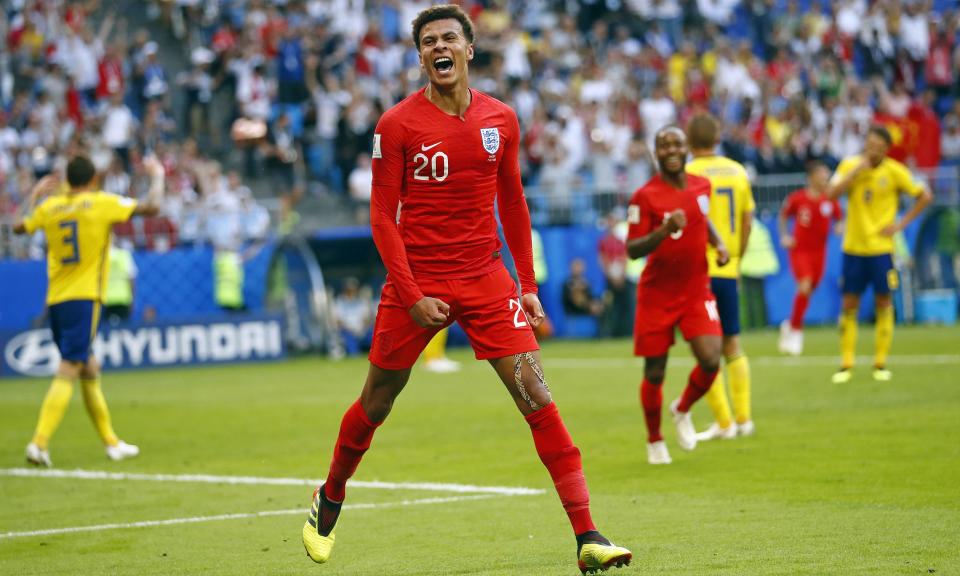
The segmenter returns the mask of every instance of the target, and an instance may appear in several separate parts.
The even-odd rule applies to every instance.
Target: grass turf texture
[[[746,334],[743,342],[752,362],[756,437],[707,443],[688,454],[677,448],[666,404],[679,394],[691,364],[685,346],[677,345],[666,383],[664,429],[675,463],[661,468],[646,465],[644,425],[636,394],[642,370],[627,341],[548,343],[543,352],[548,381],[572,435],[582,451],[596,521],[606,536],[634,550],[634,562],[620,574],[960,574],[960,386],[959,328],[897,328],[891,383],[873,383],[867,364],[859,367],[850,385],[831,385],[837,337],[833,329],[807,332],[807,360],[776,359],[774,332]],[[467,362],[462,373],[440,376],[417,370],[359,469],[356,479],[538,487],[546,494],[408,507],[344,511],[331,564],[315,567],[303,552],[299,534],[312,489],[305,486],[248,486],[0,477],[0,533],[112,523],[303,508],[304,514],[0,540],[0,574],[512,574],[576,574],[573,537],[548,477],[537,458],[526,426],[487,364],[472,361],[467,350],[454,350],[453,357]],[[50,449],[56,468],[175,474],[195,473],[306,478],[324,476],[341,415],[358,394],[367,366],[361,358],[338,363],[298,358],[285,363],[106,374],[104,385],[119,434],[142,447],[142,457],[119,463],[107,462],[75,391],[73,404]],[[0,380],[0,468],[23,467],[23,456],[47,382],[43,380]],[[348,489],[348,503],[389,502],[454,493]],[[873,329],[861,327],[861,355],[870,353]],[[699,430],[710,422],[704,403],[694,410]]]

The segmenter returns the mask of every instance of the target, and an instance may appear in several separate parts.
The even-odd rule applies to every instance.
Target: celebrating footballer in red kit
[[[792,272],[797,283],[797,290],[790,318],[782,323],[779,347],[781,351],[795,355],[802,353],[804,317],[812,291],[817,287],[823,275],[827,245],[832,226],[843,218],[841,204],[827,196],[830,173],[826,165],[820,162],[812,162],[807,169],[807,187],[792,193],[787,197],[779,217],[781,243],[789,252]],[[787,218],[794,218],[793,234],[788,233]]]
[[[688,150],[685,133],[672,125],[659,131],[655,139],[655,150],[660,172],[634,194],[629,205],[627,251],[631,258],[647,257],[647,263],[640,280],[635,323],[635,355],[645,357],[644,374],[640,395],[648,431],[648,461],[652,464],[669,464],[671,459],[660,431],[662,388],[669,350],[674,342],[674,331],[677,326],[689,344],[697,361],[683,394],[669,406],[676,425],[679,445],[686,450],[695,449],[697,438],[688,410],[709,390],[718,372],[721,353],[721,328],[716,301],[710,290],[706,252],[708,243],[716,248],[718,265],[723,265],[730,257],[708,218],[711,185],[708,179],[685,173],[684,166]]]
[[[373,183],[370,217],[374,240],[388,272],[375,324],[368,376],[360,397],[344,414],[326,482],[317,488],[302,536],[308,554],[316,563],[328,561],[334,542],[334,527],[346,494],[345,487],[409,377],[413,365],[435,333],[455,321],[465,330],[477,358],[489,361],[530,426],[538,455],[551,476],[576,537],[579,570],[587,572],[628,564],[631,551],[611,544],[593,526],[579,452],[566,429],[547,386],[532,328],[544,321],[533,270],[530,220],[522,188],[518,157],[520,134],[516,113],[503,103],[468,86],[468,65],[473,56],[473,25],[458,6],[442,5],[423,10],[413,22],[413,37],[428,84],[386,112],[377,124],[373,144]],[[495,201],[520,282],[520,291],[504,266],[495,217]]]

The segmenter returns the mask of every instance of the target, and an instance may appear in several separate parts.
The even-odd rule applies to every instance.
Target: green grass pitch
[[[756,437],[703,444],[690,454],[678,449],[669,417],[663,423],[674,463],[663,468],[646,465],[644,427],[636,393],[642,370],[627,341],[547,343],[542,356],[554,397],[583,456],[596,522],[609,538],[634,550],[634,562],[619,574],[786,575],[960,574],[960,328],[900,327],[895,334],[892,383],[873,383],[864,361],[850,385],[834,386],[829,378],[836,365],[836,331],[809,330],[805,358],[779,358],[773,331],[747,334],[743,339],[752,363]],[[224,484],[9,476],[9,470],[24,467],[23,457],[47,380],[0,380],[0,574],[335,574],[339,575],[576,574],[573,535],[547,475],[536,456],[528,429],[489,367],[461,349],[452,356],[467,363],[462,372],[444,377],[417,370],[386,424],[380,430],[355,479],[391,482],[433,482],[537,488],[545,493],[398,506],[399,501],[465,496],[437,490],[350,488],[348,503],[378,505],[345,511],[338,526],[336,547],[330,564],[316,567],[304,554],[299,535],[312,488],[305,485]],[[140,458],[119,463],[107,461],[75,390],[73,405],[50,448],[56,468],[152,474],[193,474],[295,478],[324,477],[341,414],[357,396],[367,367],[363,359],[334,362],[308,358],[272,364],[106,374],[104,384],[118,434],[142,447]],[[685,345],[678,345],[668,372],[665,400],[678,396],[691,364]],[[128,523],[225,515],[241,515],[227,520],[125,528]],[[19,533],[114,524],[114,529],[26,536]],[[870,354],[872,327],[861,326],[860,354]],[[704,403],[694,410],[698,429],[710,423]],[[249,513],[300,510],[304,512],[249,517]]]

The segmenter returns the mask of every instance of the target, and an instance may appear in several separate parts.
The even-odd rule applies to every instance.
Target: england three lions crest
[[[500,142],[500,136],[497,128],[482,128],[480,131],[484,149],[490,154],[494,154],[499,150]]]

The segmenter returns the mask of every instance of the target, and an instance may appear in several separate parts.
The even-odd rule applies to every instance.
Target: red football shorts
[[[669,300],[645,297],[642,293],[638,294],[638,304],[636,313],[634,335],[634,352],[637,357],[654,357],[666,355],[674,341],[675,327],[679,327],[684,339],[688,341],[697,336],[710,335],[722,336],[722,332],[716,300],[710,291],[700,296]]]
[[[823,251],[802,251],[794,250],[790,252],[791,268],[795,279],[798,280],[805,278],[811,278],[813,287],[818,285],[823,275],[825,262],[825,255]]]
[[[540,349],[521,306],[515,282],[504,267],[482,276],[457,280],[417,280],[424,295],[440,299],[451,306],[450,314],[445,327],[455,321],[464,329],[474,350],[477,359],[492,359]],[[383,288],[377,314],[369,361],[382,369],[399,370],[412,367],[425,347],[440,328],[423,328],[416,324],[399,299],[396,289],[389,280]]]

